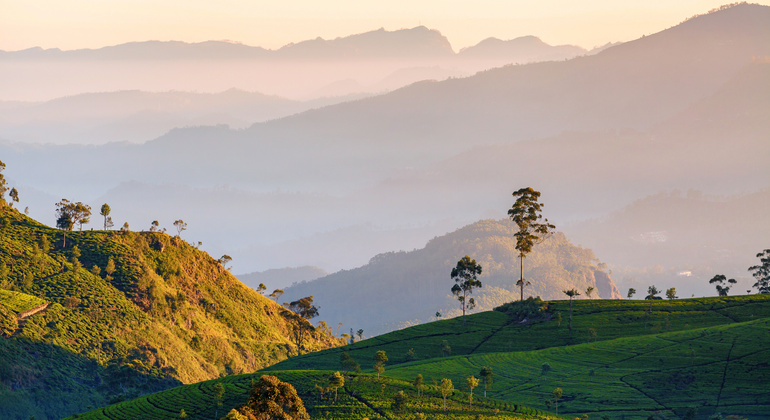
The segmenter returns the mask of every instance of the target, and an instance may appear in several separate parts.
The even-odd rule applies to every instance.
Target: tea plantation
[[[250,384],[264,374],[275,375],[295,386],[313,418],[345,419],[380,418],[400,419],[557,418],[665,419],[684,418],[707,419],[717,413],[751,419],[770,418],[770,347],[770,295],[745,296],[659,301],[574,300],[571,337],[569,332],[569,301],[543,302],[535,299],[505,305],[496,310],[468,316],[464,327],[461,318],[423,324],[345,346],[291,358],[253,374],[232,376],[177,388],[88,412],[78,418],[94,419],[178,418],[182,409],[190,419],[211,419],[247,402]],[[361,365],[365,373],[347,372],[345,386],[338,390],[337,402],[325,386],[332,372],[344,370],[340,360],[344,352]],[[482,367],[491,368],[493,375],[485,399],[483,381],[474,391],[474,406],[470,408],[466,378],[471,375],[478,377]],[[383,349],[390,358],[380,379],[371,373],[375,353]],[[455,388],[444,411],[442,397],[436,385],[444,378],[451,379]],[[225,384],[226,394],[219,407],[211,389],[217,381]],[[399,390],[409,396],[402,411],[393,410],[394,397]],[[422,375],[427,388],[419,398],[413,382],[417,375]],[[554,397],[556,387],[564,391],[559,400]]]

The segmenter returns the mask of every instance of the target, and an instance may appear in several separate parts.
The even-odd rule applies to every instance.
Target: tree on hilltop
[[[5,202],[5,195],[8,190],[5,178],[2,172],[6,167],[6,166],[1,160],[0,163],[0,204],[4,204]]]
[[[753,287],[757,289],[760,294],[765,294],[770,293],[770,249],[765,249],[764,251],[757,254],[756,257],[760,259],[761,264],[753,266],[748,269],[752,273],[753,277],[757,280]]]
[[[580,293],[577,289],[573,288],[574,289],[567,290],[562,292],[567,295],[570,299],[569,300],[569,307],[570,311],[568,325],[570,339],[572,335],[572,299],[575,297],[580,295]]]
[[[733,285],[738,282],[734,279],[727,279],[725,275],[720,274],[714,276],[709,282],[709,284],[717,284],[715,286],[719,296],[727,296],[732,284]]]
[[[103,216],[104,220],[104,230],[106,230],[111,227],[113,226],[112,220],[110,216],[111,210],[110,206],[106,203],[104,203],[100,208],[100,215]]]
[[[537,201],[541,194],[530,187],[517,190],[512,195],[517,198],[511,209],[508,210],[508,216],[519,226],[519,231],[514,235],[516,239],[516,245],[515,249],[519,252],[520,264],[520,279],[516,284],[520,287],[521,293],[520,298],[523,302],[523,294],[524,286],[531,284],[523,278],[523,260],[527,254],[531,252],[534,245],[541,242],[553,233],[555,226],[549,223],[547,218],[543,219],[541,212],[544,205]]]
[[[633,288],[629,288],[627,295],[627,298],[630,299],[632,298],[635,293],[636,295],[636,290]]]
[[[177,232],[177,237],[181,237],[181,232],[187,229],[187,223],[185,222],[181,219],[177,220],[172,224],[176,227],[178,234]]]
[[[482,267],[477,263],[475,259],[471,260],[467,255],[458,261],[457,266],[451,270],[451,278],[457,283],[451,288],[451,292],[456,296],[461,305],[463,313],[463,326],[465,326],[465,316],[466,308],[470,310],[475,307],[475,300],[472,298],[468,298],[468,294],[472,294],[474,287],[482,288],[482,283],[476,277],[482,273]]]
[[[676,295],[676,288],[673,288],[673,287],[666,290],[666,295],[667,299],[672,300],[679,298]]]
[[[9,197],[11,198],[11,202],[10,204],[12,208],[13,206],[13,202],[19,203],[19,197],[17,189],[15,187],[11,189],[9,193]]]

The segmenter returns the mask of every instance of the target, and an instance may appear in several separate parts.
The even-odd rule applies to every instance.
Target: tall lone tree
[[[185,222],[181,219],[177,220],[172,224],[176,227],[176,228],[178,232],[177,237],[181,237],[181,232],[187,229],[187,223]]]
[[[289,303],[285,304],[287,308],[299,316],[298,322],[294,332],[294,337],[297,348],[298,355],[301,354],[302,346],[305,336],[305,331],[312,327],[309,320],[319,315],[317,307],[313,305],[313,296],[308,296]]]
[[[520,298],[523,302],[523,292],[525,285],[529,284],[523,277],[523,260],[532,249],[535,244],[541,242],[553,233],[555,226],[549,223],[547,218],[543,219],[541,212],[544,205],[538,202],[541,193],[529,187],[518,190],[511,195],[517,198],[511,209],[508,210],[508,215],[517,225],[519,229],[517,233],[515,233],[516,243],[515,249],[519,252],[520,264],[520,279],[516,284],[520,286],[521,294]]]
[[[733,285],[738,282],[734,279],[727,279],[725,275],[720,274],[714,276],[708,283],[712,284],[716,283],[716,286],[715,286],[719,296],[727,296],[732,284]]]
[[[470,310],[475,307],[475,300],[472,298],[468,298],[468,294],[472,294],[474,287],[481,288],[483,284],[477,278],[482,272],[482,267],[473,259],[466,255],[458,261],[457,266],[451,270],[451,278],[455,280],[455,285],[451,288],[451,292],[456,296],[461,305],[463,313],[463,326],[465,326],[465,318],[466,308]]]
[[[580,295],[580,292],[576,289],[574,288],[569,290],[563,291],[570,299],[570,305],[569,307],[570,311],[568,327],[569,327],[569,336],[571,339],[572,333],[572,299],[575,297]]]
[[[760,259],[761,264],[753,266],[748,269],[752,273],[753,277],[757,280],[753,287],[757,289],[760,294],[765,294],[770,293],[770,249],[765,249],[764,251],[757,254],[756,257]]]
[[[111,212],[111,210],[110,206],[106,203],[104,203],[100,208],[100,215],[103,216],[104,220],[104,230],[106,230],[110,227],[111,227],[112,223],[111,219],[109,219],[110,225],[109,227],[108,224],[108,218]]]

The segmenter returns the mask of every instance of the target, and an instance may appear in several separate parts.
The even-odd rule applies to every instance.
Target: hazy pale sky
[[[381,28],[393,30],[421,25],[438,30],[448,38],[455,50],[472,45],[487,37],[510,39],[525,35],[536,35],[549,44],[574,44],[589,48],[610,42],[627,41],[668,28],[695,14],[700,14],[724,4],[725,0],[535,0],[376,0],[91,0],[0,0],[0,49],[9,51],[37,46],[62,49],[95,48],[127,42],[151,40],[198,42],[209,40],[228,40],[274,49],[289,43],[317,37],[329,39]],[[770,0],[758,2],[770,5]]]

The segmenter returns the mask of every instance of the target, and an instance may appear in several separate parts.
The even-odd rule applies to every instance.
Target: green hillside
[[[231,374],[255,371],[297,353],[296,346],[288,339],[299,323],[297,316],[239,282],[213,258],[179,238],[156,232],[95,231],[67,232],[65,248],[62,232],[40,224],[9,207],[0,207],[0,329],[4,338],[0,338],[0,419],[54,418],[187,383],[191,383]],[[306,346],[306,352],[338,345],[339,340],[314,330]],[[42,310],[33,314],[24,313],[34,307]]]
[[[344,270],[310,282],[296,284],[286,289],[285,299],[295,299],[302,296],[313,295],[318,305],[325,309],[325,317],[331,326],[342,322],[345,329],[364,329],[366,335],[370,336],[429,321],[438,310],[445,317],[454,317],[461,313],[460,305],[450,292],[453,283],[450,277],[451,270],[463,256],[468,255],[484,267],[480,279],[484,286],[473,291],[478,311],[487,310],[519,298],[520,290],[514,285],[519,277],[519,258],[514,235],[519,229],[511,220],[488,220],[479,221],[429,241],[424,248],[406,252],[392,252],[374,256],[367,265],[351,270]],[[582,291],[589,287],[595,287],[594,297],[607,298],[621,298],[620,294],[611,278],[605,273],[603,265],[592,251],[573,244],[563,233],[557,233],[535,247],[524,261],[524,276],[531,284],[524,289],[524,297],[539,296],[546,300],[563,299],[562,291],[575,287]],[[344,299],[345,305],[338,305],[340,299]]]
[[[482,418],[519,419],[549,419],[555,417],[546,411],[522,405],[511,404],[474,394],[473,409],[468,407],[468,393],[462,391],[458,381],[454,387],[460,388],[447,398],[447,409],[443,410],[443,397],[433,384],[427,384],[422,396],[417,396],[416,388],[411,384],[411,380],[401,380],[385,377],[378,380],[376,376],[369,374],[354,374],[347,377],[344,388],[337,390],[337,401],[333,402],[333,392],[327,392],[322,396],[316,385],[323,385],[333,371],[278,371],[269,373],[295,386],[313,419],[359,420],[364,418],[375,419],[388,419],[403,418],[392,407],[395,394],[402,390],[407,396],[405,412],[412,417],[417,413],[425,414],[429,419],[444,420],[454,419],[467,420]],[[218,418],[234,407],[242,406],[248,398],[251,382],[259,378],[263,373],[239,375],[176,388],[99,409],[71,418],[124,420],[141,418],[148,419],[178,419],[180,411],[184,410],[190,420],[206,420]],[[212,389],[215,383],[223,383],[226,391],[219,408]]]
[[[766,391],[766,382],[770,376],[770,367],[766,362],[770,353],[770,295],[747,296],[659,301],[579,300],[573,303],[573,335],[570,339],[567,324],[569,305],[567,301],[544,302],[536,300],[510,303],[493,311],[468,316],[465,328],[459,318],[419,325],[342,347],[291,358],[254,374],[224,378],[228,391],[222,409],[239,406],[247,399],[249,382],[263,374],[274,374],[296,386],[314,418],[415,418],[420,411],[432,418],[490,418],[512,416],[527,413],[547,417],[546,411],[554,411],[553,390],[558,387],[564,391],[557,410],[568,419],[577,417],[625,419],[681,418],[694,408],[698,419],[706,419],[717,412],[752,419],[768,418],[770,395]],[[211,419],[216,405],[211,393],[214,381],[178,388],[87,413],[85,419],[174,418],[183,407],[191,418]],[[449,377],[459,390],[453,397],[458,407],[467,400],[466,377],[478,374],[483,366],[492,368],[493,380],[484,399],[482,383],[475,391],[479,411],[443,411],[434,387],[425,393],[427,401],[418,399],[411,383],[419,373],[429,386]],[[342,369],[340,357],[345,351],[364,368],[364,374],[349,373],[343,395],[337,405],[321,399],[316,386],[333,371]],[[386,410],[399,388],[411,396],[406,416]],[[389,359],[380,381],[370,371],[377,350],[385,350]],[[442,353],[442,342],[446,341],[452,351]],[[552,368],[545,376],[541,369],[545,362]],[[596,336],[586,334],[587,328],[595,328]],[[563,313],[560,326],[556,314]]]
[[[323,369],[340,369],[339,356],[345,351],[364,368],[369,367],[377,350],[386,350],[391,364],[429,360],[444,356],[475,355],[487,353],[528,351],[628,337],[725,325],[770,317],[770,295],[752,295],[722,298],[717,297],[668,301],[622,300],[600,300],[580,299],[573,301],[573,333],[571,339],[568,330],[569,301],[557,301],[543,302],[535,299],[503,305],[495,310],[468,316],[464,328],[461,317],[432,322],[396,331],[349,345],[292,358],[266,368],[266,370]],[[444,340],[451,348],[450,354],[441,354]],[[559,324],[557,313],[563,318]],[[412,348],[414,355],[407,355]],[[593,328],[595,336],[588,332]]]

